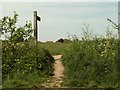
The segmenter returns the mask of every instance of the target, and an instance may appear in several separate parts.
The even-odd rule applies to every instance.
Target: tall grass
[[[73,41],[73,43],[69,48],[68,47],[64,53],[64,57],[63,57],[62,61],[65,67],[65,77],[64,77],[62,85],[64,86],[73,87],[100,87],[104,88],[111,87],[118,87],[118,83],[120,83],[118,79],[118,75],[120,71],[119,69],[118,71],[118,49],[119,51],[118,44],[118,39],[115,38],[110,36],[110,37],[105,38],[95,37],[91,39],[87,38],[87,36],[83,37],[83,40],[78,40]],[[85,31],[86,35],[89,35],[86,33]]]

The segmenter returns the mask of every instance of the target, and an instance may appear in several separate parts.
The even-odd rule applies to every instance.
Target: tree
[[[3,17],[0,21],[0,30],[2,35],[5,36],[6,39],[13,42],[21,42],[28,38],[29,37],[30,37],[33,31],[32,27],[32,23],[31,22],[27,22],[26,20],[26,24],[24,26],[20,27],[16,27],[16,24],[18,20],[18,15],[15,11],[14,13],[14,16],[13,17],[9,17],[7,16]]]

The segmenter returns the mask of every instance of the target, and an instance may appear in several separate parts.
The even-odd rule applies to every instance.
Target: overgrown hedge
[[[75,87],[98,87],[102,88],[111,87],[118,87],[119,82],[120,84],[118,73],[120,72],[119,65],[119,57],[118,53],[120,49],[118,47],[118,40],[117,40],[113,38],[109,39],[105,39],[97,38],[93,40],[88,40],[76,41],[72,43],[74,44],[67,48],[64,54],[63,60],[62,61],[65,67],[65,77],[64,77],[62,85],[64,86]]]
[[[27,87],[25,83],[23,83],[24,81],[30,84],[31,83],[35,80],[39,80],[38,83],[40,83],[42,79],[43,78],[52,74],[52,64],[54,61],[53,57],[51,55],[48,50],[47,50],[43,48],[38,45],[34,45],[36,44],[33,42],[26,42],[14,43],[6,41],[5,40],[2,44],[2,69],[3,83],[3,87],[21,87],[22,85],[26,87]],[[22,79],[21,80],[21,81],[18,80]],[[32,78],[28,78],[29,77],[30,77]],[[29,80],[31,79],[31,81]],[[11,85],[8,85],[9,84]]]

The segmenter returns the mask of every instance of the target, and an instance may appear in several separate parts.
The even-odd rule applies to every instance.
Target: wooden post
[[[38,37],[37,39],[38,35],[37,24],[37,20],[40,21],[41,19],[41,18],[37,16],[37,11],[34,11],[34,35],[36,48],[37,51],[38,45],[37,47],[38,42],[37,44]],[[38,62],[38,56],[37,58],[38,54],[36,51],[36,62],[37,60]],[[38,64],[39,63],[37,63],[37,64]]]
[[[35,42],[37,42],[38,38],[37,39],[38,35],[37,24],[37,20],[40,21],[42,19],[38,16],[37,15],[37,11],[34,11],[34,32]]]
[[[34,32],[35,42],[37,42],[37,11],[34,11]]]
[[[118,31],[119,41],[120,39],[120,2],[118,2]]]

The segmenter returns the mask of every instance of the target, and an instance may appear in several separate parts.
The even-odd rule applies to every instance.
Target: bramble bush
[[[20,80],[21,77],[21,82],[22,80],[23,79],[27,79],[29,75],[34,74],[32,73],[36,73],[36,75],[34,76],[33,77],[35,78],[30,78],[32,79],[31,81],[32,83],[32,80],[37,79],[38,77],[35,77],[37,75],[39,76],[39,78],[44,78],[46,76],[50,76],[52,73],[52,64],[54,61],[54,60],[50,54],[48,50],[44,49],[45,48],[37,47],[34,43],[33,45],[34,41],[31,45],[29,42],[24,42],[23,44],[23,42],[15,44],[10,42],[3,42],[3,47],[1,48],[3,48],[2,52],[3,50],[2,57],[2,66],[3,82],[3,87],[9,86],[6,84],[10,83],[10,81],[8,82],[6,81],[11,80],[11,83],[13,83],[12,80],[12,79],[14,80],[16,76],[16,74],[19,75],[20,73],[19,79],[16,80]],[[18,83],[13,84],[13,86],[14,88],[14,86],[19,87],[19,85],[23,83],[18,82],[21,83],[17,86],[16,86]],[[40,83],[42,79],[38,81],[40,82],[38,83]]]
[[[118,87],[118,83],[120,83],[120,82],[118,79],[118,75],[120,71],[118,68],[119,59],[118,58],[118,53],[120,49],[118,47],[118,39],[112,38],[114,37],[106,38],[97,38],[97,37],[92,39],[86,38],[83,37],[83,40],[74,40],[72,45],[68,47],[64,53],[64,55],[62,61],[65,67],[65,77],[64,77],[62,85],[64,86],[73,87],[98,87],[102,88],[113,87]],[[86,35],[88,35],[87,33]]]

